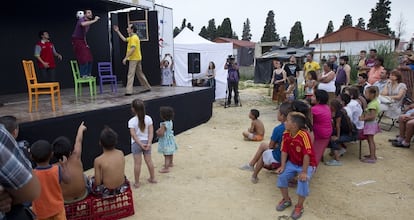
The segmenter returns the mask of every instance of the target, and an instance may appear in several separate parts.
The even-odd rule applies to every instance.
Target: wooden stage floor
[[[27,93],[23,93],[7,95],[0,95],[0,101],[5,105],[0,108],[0,116],[8,115],[12,115],[18,118],[19,123],[29,122],[39,120],[58,117],[78,113],[110,107],[130,104],[133,99],[139,98],[145,101],[158,98],[178,95],[206,89],[206,87],[175,87],[153,86],[151,92],[139,93],[143,89],[140,87],[134,87],[134,94],[130,96],[124,96],[125,91],[125,87],[118,87],[118,91],[116,93],[112,93],[109,85],[105,85],[103,93],[99,95],[99,88],[97,88],[97,94],[95,98],[91,98],[89,92],[89,87],[83,87],[82,92],[82,96],[76,99],[73,88],[63,89],[61,91],[62,108],[57,107],[56,112],[52,112],[50,95],[42,95],[39,99],[39,107],[36,112],[34,102],[33,103],[33,110],[30,114],[28,110],[29,104]]]

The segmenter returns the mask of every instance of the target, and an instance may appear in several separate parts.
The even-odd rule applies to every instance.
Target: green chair
[[[80,73],[78,64],[76,60],[71,60],[70,63],[71,63],[71,67],[74,79],[75,89],[75,95],[77,98],[79,94],[82,95],[82,84],[87,83],[89,84],[90,94],[91,97],[96,96],[96,77],[92,76],[86,77],[80,77]]]

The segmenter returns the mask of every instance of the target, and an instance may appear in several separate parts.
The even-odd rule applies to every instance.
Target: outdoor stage
[[[203,123],[209,120],[212,115],[213,89],[206,87],[169,87],[153,86],[151,91],[146,93],[135,93],[131,96],[124,96],[124,88],[118,87],[117,93],[111,93],[107,84],[103,94],[97,94],[96,98],[91,98],[89,94],[89,87],[83,87],[83,94],[81,98],[76,99],[74,93],[74,89],[65,89],[61,90],[62,107],[53,112],[51,106],[50,95],[46,95],[40,96],[38,111],[35,111],[34,104],[32,113],[28,113],[28,97],[27,93],[7,95],[2,95],[0,98],[5,105],[0,108],[0,116],[11,115],[17,117],[20,124],[20,128],[18,140],[27,140],[30,144],[39,139],[44,139],[51,142],[58,136],[67,136],[73,143],[74,141],[78,127],[83,120],[88,128],[84,135],[82,158],[85,170],[93,167],[93,159],[103,151],[99,144],[99,135],[104,126],[107,125],[116,131],[119,136],[119,142],[118,147],[124,151],[125,155],[130,153],[130,136],[127,122],[133,116],[130,105],[133,99],[139,98],[145,102],[146,106],[147,114],[152,117],[154,125],[154,131],[159,128],[160,119],[159,114],[159,110],[160,106],[169,106],[173,107],[175,111],[174,126],[174,133],[178,134]],[[133,91],[142,91],[141,87],[135,87]]]

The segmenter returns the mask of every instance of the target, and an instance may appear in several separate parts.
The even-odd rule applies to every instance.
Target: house
[[[219,43],[232,43],[233,45],[233,55],[235,55],[238,63],[241,66],[249,66],[253,64],[254,62],[254,56],[255,42],[234,39],[230,38],[219,37],[215,39],[214,38],[214,42]]]
[[[335,55],[338,57],[344,55],[352,56],[354,55],[358,55],[361,50],[369,51],[369,49],[381,47],[386,46],[390,51],[394,51],[396,44],[396,39],[387,35],[386,35],[372,31],[366,30],[351,26],[347,26],[336,31],[314,40],[309,43],[309,47],[315,48],[314,53],[314,59],[317,61],[321,60],[322,57],[328,57],[331,55]]]

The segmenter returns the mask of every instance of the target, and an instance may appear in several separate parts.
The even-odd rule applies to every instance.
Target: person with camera
[[[234,91],[234,101],[235,105],[239,105],[239,98],[238,85],[240,76],[239,75],[239,67],[235,61],[235,60],[234,56],[230,55],[229,55],[225,64],[224,69],[228,70],[227,83],[228,90],[227,105],[230,105],[231,103],[232,92]]]

